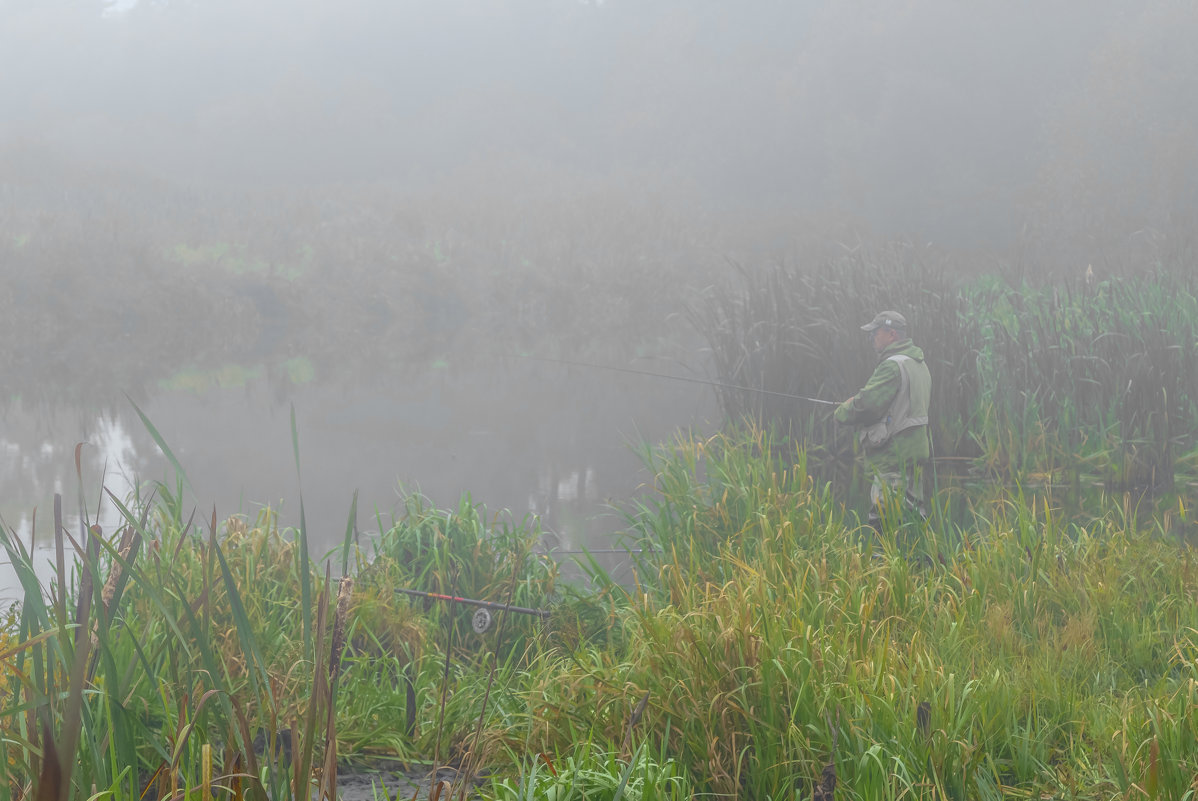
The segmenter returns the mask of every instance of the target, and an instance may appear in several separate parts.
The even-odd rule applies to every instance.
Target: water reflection
[[[439,507],[456,507],[467,492],[469,502],[485,504],[489,514],[515,521],[534,514],[562,549],[609,547],[611,533],[623,525],[617,507],[651,482],[629,444],[664,439],[679,426],[706,423],[717,415],[714,397],[691,386],[644,377],[613,375],[516,360],[499,360],[465,369],[416,367],[393,376],[372,376],[360,381],[281,383],[267,372],[223,371],[237,380],[166,382],[138,402],[186,471],[188,505],[197,509],[197,520],[256,514],[266,506],[278,511],[282,525],[298,526],[301,491],[313,554],[333,551],[344,537],[352,496],[359,493],[358,525],[364,534],[388,524],[399,513],[404,492],[419,492]],[[88,409],[9,404],[0,441],[0,485],[5,527],[39,548],[39,562],[48,567],[53,495],[60,492],[69,511],[68,531],[80,531],[80,493],[86,518],[111,531],[121,520],[100,486],[124,500],[158,480],[174,487],[174,471],[127,399],[119,399]],[[0,568],[0,595],[15,590],[10,567]],[[294,405],[300,452],[300,475],[296,470],[291,426]],[[82,482],[76,475],[75,444],[84,443],[79,453]]]

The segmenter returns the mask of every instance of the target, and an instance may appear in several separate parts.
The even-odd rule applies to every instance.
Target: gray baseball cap
[[[882,311],[875,316],[872,321],[865,325],[861,325],[861,330],[867,332],[872,332],[881,327],[889,328],[904,331],[907,326],[907,321],[903,315],[895,311]]]

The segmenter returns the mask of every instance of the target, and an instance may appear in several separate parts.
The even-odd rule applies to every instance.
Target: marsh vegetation
[[[199,519],[185,507],[180,483],[131,500],[119,531],[67,538],[56,520],[59,548],[78,550],[78,566],[40,587],[18,538],[5,538],[26,594],[9,619],[5,642],[5,795],[20,798],[55,767],[72,786],[133,798],[146,791],[200,798],[208,785],[244,797],[303,797],[328,785],[346,756],[385,755],[420,771],[452,765],[439,791],[513,798],[729,796],[879,798],[1183,798],[1195,788],[1198,586],[1191,546],[1193,404],[1189,280],[1166,270],[1077,284],[1013,285],[998,279],[937,286],[899,298],[902,267],[855,266],[878,279],[878,296],[843,302],[870,309],[883,296],[923,310],[917,336],[938,356],[938,450],[964,462],[967,481],[941,488],[930,522],[893,524],[881,538],[866,536],[850,493],[852,469],[827,470],[838,452],[817,414],[758,406],[716,435],[685,434],[642,450],[654,492],[624,506],[623,542],[633,554],[632,575],[621,582],[584,555],[585,581],[568,581],[544,549],[537,520],[490,512],[468,500],[444,510],[413,496],[370,544],[355,544],[351,519],[343,545],[323,560],[310,553],[305,528],[281,529],[273,516]],[[816,316],[849,269],[813,276],[780,269],[763,273],[695,311],[716,348],[745,338],[732,313],[753,304],[759,280],[780,309],[740,318],[802,324],[781,334],[757,323],[752,336],[797,366],[781,386],[770,363],[725,377],[806,393],[834,392],[854,371],[847,350],[860,315]],[[499,612],[492,628],[474,634],[471,607],[396,594],[399,587],[542,610],[546,618]],[[829,357],[820,363],[799,336],[826,334]],[[327,563],[353,577],[339,584]],[[1054,393],[1036,382],[1052,374]],[[986,324],[969,310],[981,302]]]

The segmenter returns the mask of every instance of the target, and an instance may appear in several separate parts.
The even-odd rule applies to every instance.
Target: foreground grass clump
[[[457,630],[461,609],[455,605],[422,609],[395,594],[396,585],[436,591],[455,585],[477,596],[540,602],[552,592],[555,566],[530,555],[536,528],[487,525],[485,512],[464,502],[458,515],[427,509],[417,498],[375,545],[369,561],[347,541],[337,556],[358,562],[357,576],[336,580],[308,554],[304,529],[280,531],[274,513],[208,521],[203,532],[181,513],[181,489],[162,486],[154,502],[123,510],[128,523],[110,535],[92,525],[77,546],[55,515],[59,568],[43,587],[24,543],[7,531],[2,540],[25,593],[3,631],[0,726],[8,759],[0,763],[0,798],[25,798],[39,788],[59,784],[68,798],[86,798],[100,790],[118,799],[206,792],[210,785],[247,798],[301,798],[332,792],[339,755],[374,750],[415,760],[460,758],[480,737],[465,737],[480,712],[487,672],[499,675],[502,688],[528,651],[528,626],[518,622],[506,630],[501,663],[485,661],[499,634],[471,643]],[[450,669],[441,648],[459,656]]]
[[[92,525],[78,543],[65,532],[60,513],[54,517],[59,568],[44,589],[21,542],[9,534],[3,540],[24,592],[15,626],[21,645],[8,650],[7,692],[0,718],[7,758],[0,769],[0,797],[24,798],[36,787],[61,786],[64,799],[102,792],[119,799],[172,794],[217,784],[248,797],[291,798],[336,777],[334,705],[351,580],[337,584],[316,578],[302,541],[284,541],[268,511],[251,524],[237,518],[218,528],[214,518],[207,534],[189,526],[175,526],[167,502],[127,514],[129,523],[110,536]]]
[[[111,538],[93,531],[74,570],[61,572],[43,592],[18,541],[5,538],[26,593],[0,655],[7,669],[0,719],[7,749],[0,797],[30,798],[47,764],[71,765],[67,798],[132,798],[147,790],[201,797],[207,776],[238,798],[293,798],[326,792],[344,756],[400,758],[415,772],[450,764],[453,794],[490,773],[478,792],[501,799],[732,798],[1186,798],[1198,791],[1198,580],[1190,548],[1161,534],[1164,512],[1133,511],[1122,496],[1095,496],[1085,514],[1072,517],[1046,494],[1010,494],[1000,486],[968,497],[956,519],[867,538],[852,512],[809,474],[804,454],[752,429],[688,439],[646,453],[657,493],[629,512],[629,536],[643,546],[630,586],[619,586],[592,564],[589,583],[570,587],[536,550],[536,522],[506,523],[466,500],[454,511],[435,510],[416,497],[366,550],[356,551],[350,537],[334,557],[357,567],[339,586],[307,554],[303,532],[279,531],[272,516],[207,523],[204,535],[182,522],[175,496],[130,515],[129,527]],[[400,587],[548,610],[546,618],[501,612],[486,632],[471,631],[472,606],[395,595]]]
[[[499,780],[491,788],[496,799],[550,799],[554,801],[584,801],[588,799],[624,798],[630,801],[681,801],[694,797],[694,785],[680,773],[677,765],[671,759],[660,763],[640,749],[630,759],[609,753],[599,753],[584,745],[556,766],[551,759],[543,755],[522,767],[519,780]]]

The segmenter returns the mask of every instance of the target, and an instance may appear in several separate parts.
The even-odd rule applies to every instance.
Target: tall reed
[[[1082,472],[1112,490],[1160,493],[1174,489],[1176,468],[1188,469],[1198,438],[1198,279],[1188,267],[1096,282],[1077,279],[1037,285],[1008,276],[970,277],[954,273],[944,262],[924,262],[918,249],[893,247],[872,254],[862,250],[814,270],[785,265],[742,272],[739,287],[714,291],[692,311],[693,321],[709,342],[720,381],[802,396],[841,401],[862,385],[872,370],[874,356],[857,327],[880,309],[897,309],[909,318],[913,340],[924,348],[933,377],[931,432],[940,470],[963,467],[1005,479],[1062,481]],[[851,446],[824,407],[728,389],[720,395],[727,419],[763,421],[806,442],[823,476],[834,475],[832,456]]]

